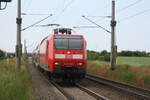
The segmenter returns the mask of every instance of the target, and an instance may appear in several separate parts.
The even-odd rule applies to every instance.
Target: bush
[[[100,61],[90,61],[89,63],[88,61],[87,68],[87,73],[99,76],[101,76],[105,77],[109,79],[115,80],[120,82],[124,82],[129,84],[138,86],[150,89],[150,67],[140,67],[128,65],[117,65],[116,69],[112,71],[111,69],[110,71],[110,68],[109,63],[106,62],[104,63]]]
[[[108,61],[109,63],[110,59],[110,55],[108,54],[106,55],[104,55],[104,61]]]
[[[1,50],[0,51],[0,59],[3,59],[5,57],[5,53]]]
[[[95,60],[106,61],[110,61],[110,53],[109,53],[105,50],[103,50],[103,51],[99,53],[99,52],[87,50],[87,56],[88,60]]]
[[[105,57],[103,56],[99,56],[98,60],[105,61]]]
[[[150,75],[144,75],[140,78],[145,81],[143,82],[146,84],[150,84]]]
[[[31,77],[27,70],[27,64],[28,66],[27,62],[23,62],[23,63],[20,70],[17,70],[15,67],[15,60],[10,59],[9,62],[6,60],[1,61],[0,64],[0,100],[33,100],[34,97],[33,96],[31,84],[30,81],[31,83]]]

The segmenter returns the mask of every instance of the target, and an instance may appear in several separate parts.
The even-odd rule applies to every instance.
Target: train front
[[[68,79],[79,80],[85,77],[86,71],[86,42],[82,35],[78,35],[64,34],[55,34],[54,37],[54,56],[53,69],[54,75],[56,78],[60,78],[64,80]]]

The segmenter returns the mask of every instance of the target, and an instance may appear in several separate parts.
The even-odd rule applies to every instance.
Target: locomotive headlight
[[[82,63],[77,63],[77,65],[82,66],[84,64]]]
[[[59,62],[55,62],[54,65],[60,65],[60,63]]]

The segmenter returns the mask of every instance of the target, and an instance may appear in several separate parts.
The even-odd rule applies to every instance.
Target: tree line
[[[2,59],[6,56],[5,55],[4,51],[0,50],[0,59]]]
[[[150,56],[150,52],[140,51],[122,51],[118,53],[118,56],[125,56],[138,57],[149,57]]]
[[[0,49],[0,60],[4,59],[11,58],[15,56],[16,55],[7,53]]]
[[[90,60],[97,60],[106,61],[110,61],[110,52],[109,52],[106,50],[104,50],[100,52],[95,51],[91,50],[87,50],[87,59]],[[122,52],[118,52],[117,55],[118,56],[134,57],[150,57],[150,52],[140,51],[120,51]]]
[[[106,50],[104,50],[100,52],[95,51],[91,50],[87,50],[87,59],[90,60],[97,60],[106,61],[110,61],[110,52],[109,52]],[[120,51],[122,52],[118,52],[117,55],[118,56],[134,57],[150,57],[150,52],[140,51]],[[6,56],[6,52],[4,52],[4,51],[0,49],[0,61],[1,59],[10,58],[12,55],[14,58],[14,55],[8,54]]]
[[[106,61],[110,61],[110,52],[108,52],[105,50],[104,50],[100,52],[95,51],[91,50],[87,50],[87,59],[90,60],[99,60]]]

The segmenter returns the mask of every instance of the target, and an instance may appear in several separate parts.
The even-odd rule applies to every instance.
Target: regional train
[[[52,78],[62,80],[60,81],[69,80],[78,81],[84,78],[86,73],[86,61],[87,57],[86,50],[86,42],[85,38],[81,35],[72,34],[72,29],[66,28],[56,28],[58,29],[54,29],[54,34],[51,34],[42,40],[41,42],[34,51],[33,56],[33,61],[37,67],[38,65],[42,70],[47,71]]]

